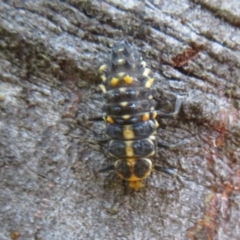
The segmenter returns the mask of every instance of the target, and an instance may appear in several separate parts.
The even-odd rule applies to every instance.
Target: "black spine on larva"
[[[151,86],[154,80],[151,74],[150,70],[142,60],[138,52],[129,44],[125,41],[121,40],[113,46],[111,58],[108,63],[101,66],[100,70],[102,74],[101,78],[103,82],[101,88],[105,95],[106,102],[103,109],[105,113],[104,119],[106,123],[106,133],[110,139],[108,147],[109,154],[116,159],[115,168],[119,176],[126,180],[135,182],[145,178],[149,175],[152,169],[151,161],[147,159],[155,154],[155,142],[153,136],[156,132],[158,125],[155,119],[157,114],[154,110],[154,103],[152,95]]]

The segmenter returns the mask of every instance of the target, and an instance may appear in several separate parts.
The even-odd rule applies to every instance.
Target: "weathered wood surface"
[[[240,4],[238,0],[202,0],[188,1],[184,0],[126,1],[73,1],[21,1],[0,1],[0,161],[0,239],[36,239],[54,240],[89,239],[175,239],[179,240],[192,239],[240,239],[240,203],[239,199],[240,175],[240,129],[239,125],[240,75]],[[103,98],[97,87],[98,77],[97,68],[107,57],[112,44],[123,37],[137,47],[154,72],[157,89],[185,95],[184,105],[178,120],[162,120],[158,135],[161,141],[175,143],[187,138],[192,142],[188,145],[172,151],[159,149],[158,163],[176,168],[184,184],[180,185],[175,179],[160,173],[154,173],[147,182],[147,187],[139,192],[125,191],[120,181],[112,175],[99,174],[98,169],[105,163],[105,155],[96,148],[95,132],[100,133],[104,130],[102,123],[90,123],[85,120],[90,116],[100,115]],[[159,105],[170,112],[174,97],[167,95],[165,99],[159,100]]]

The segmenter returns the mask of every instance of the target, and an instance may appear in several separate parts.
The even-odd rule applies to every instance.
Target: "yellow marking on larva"
[[[99,71],[101,73],[105,72],[107,68],[107,66],[108,65],[104,64],[100,66]]]
[[[126,120],[128,120],[130,117],[130,115],[123,115],[122,118]]]
[[[125,83],[130,84],[134,83],[133,82],[133,78],[128,75],[124,77],[124,79]]]
[[[154,78],[150,78],[146,81],[145,86],[146,88],[150,88],[154,82]]]
[[[125,144],[125,149],[126,155],[127,157],[131,157],[134,156],[134,152],[132,146],[132,141],[126,141]]]
[[[106,93],[107,92],[105,86],[102,84],[100,84],[99,87],[102,91],[104,93]]]
[[[124,48],[120,48],[116,51],[120,53],[124,51]]]
[[[142,117],[143,122],[144,121],[148,121],[150,118],[150,117],[149,113],[145,113]]]
[[[130,139],[134,139],[135,136],[133,130],[132,131],[132,126],[130,125],[125,125],[123,129],[123,135],[125,139],[129,140]]]
[[[119,82],[119,79],[118,78],[114,78],[114,76],[111,80],[111,85],[113,86],[117,86]]]
[[[126,92],[126,88],[119,88],[119,91],[122,93]]]
[[[145,69],[147,67],[147,63],[144,61],[142,61],[141,63],[141,67],[142,65]]]
[[[108,116],[107,115],[106,121],[112,124],[114,123],[114,121],[112,117]]]
[[[132,182],[133,181],[137,181],[142,180],[134,174],[131,174],[130,178],[129,178],[126,180]]]
[[[151,95],[147,98],[150,100],[154,99],[153,98],[153,96]]]
[[[154,111],[152,113],[152,117],[154,120],[157,116],[157,113],[158,112]]]
[[[155,127],[158,128],[159,127],[159,123],[155,120],[154,119]]]
[[[125,76],[127,74],[124,72],[120,72],[116,75],[120,78],[121,78]]]
[[[146,77],[148,77],[151,71],[149,68],[145,68],[142,75]]]
[[[129,181],[129,187],[134,188],[132,189],[138,190],[143,187],[144,187],[144,185],[140,180],[138,181],[131,181],[133,180]]]
[[[128,102],[120,102],[120,106],[125,107],[128,105]]]
[[[125,63],[125,59],[118,59],[117,62],[118,65],[121,65]]]
[[[137,160],[135,159],[137,158],[128,158],[127,161],[129,167],[133,167],[135,164]]]
[[[100,76],[102,77],[101,78],[103,82],[105,82],[107,78],[106,77],[104,74]]]
[[[155,139],[156,141],[156,137],[152,135],[151,137],[150,135],[150,139],[154,141]]]

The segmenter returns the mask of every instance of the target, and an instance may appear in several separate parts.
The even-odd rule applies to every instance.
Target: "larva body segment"
[[[149,176],[153,169],[151,158],[155,155],[156,149],[155,135],[157,131],[158,124],[155,119],[157,115],[153,99],[151,86],[154,82],[151,72],[144,61],[142,61],[138,52],[129,44],[126,41],[122,40],[115,44],[112,50],[112,54],[107,64],[102,65],[99,70],[101,74],[102,83],[100,87],[104,94],[106,101],[103,110],[105,113],[104,120],[106,123],[106,133],[109,138],[108,151],[110,156],[115,159],[114,167],[118,175],[123,179],[129,182],[131,188],[138,189],[143,186],[142,180]]]

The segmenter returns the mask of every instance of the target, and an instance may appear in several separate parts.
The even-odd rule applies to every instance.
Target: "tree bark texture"
[[[240,130],[239,121],[240,99],[240,6],[239,0],[148,0],[144,1],[130,0],[87,1],[75,0],[64,1],[30,0],[6,0],[0,2],[0,217],[0,239],[29,240],[119,239],[184,240],[188,239],[211,240],[240,239]],[[157,163],[163,166],[175,168],[182,183],[170,176],[155,171],[146,182],[146,187],[138,191],[128,190],[114,173],[98,173],[107,162],[107,148],[100,148],[96,141],[104,132],[104,123],[87,121],[88,117],[101,116],[104,99],[97,86],[99,82],[98,67],[108,58],[111,47],[116,41],[123,38],[129,41],[141,54],[144,60],[150,65],[155,77],[155,87],[159,95],[157,106],[167,112],[172,112],[176,95],[184,96],[182,111],[176,120],[159,119],[160,125],[157,135],[158,140],[163,143],[177,143],[187,139],[190,144],[174,149],[158,149]]]

